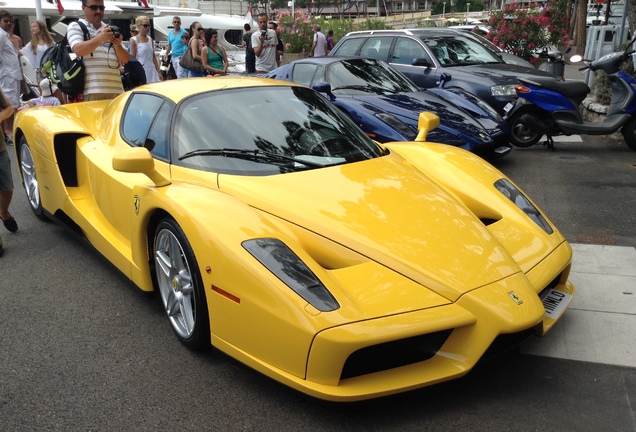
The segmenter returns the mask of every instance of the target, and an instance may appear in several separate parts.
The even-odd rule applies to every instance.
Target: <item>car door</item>
[[[135,200],[133,194],[135,186],[150,186],[154,185],[146,175],[120,172],[113,169],[113,157],[128,146],[145,146],[155,158],[157,170],[165,176],[169,175],[168,157],[169,131],[174,104],[156,95],[136,93],[129,98],[120,120],[120,135],[111,142],[98,141],[82,147],[83,154],[87,159],[87,177],[90,185],[91,195],[94,200],[94,208],[85,210],[86,217],[101,235],[109,239],[110,244],[117,246],[123,256],[130,247],[131,226]]]
[[[417,85],[422,88],[429,88],[437,86],[439,75],[439,69],[430,55],[418,41],[407,37],[398,37],[394,44],[389,63],[393,67],[401,72],[411,79]],[[411,65],[416,58],[423,58],[432,66],[417,66]]]

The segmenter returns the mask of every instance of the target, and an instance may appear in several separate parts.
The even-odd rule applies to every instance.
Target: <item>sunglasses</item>
[[[1,20],[5,23],[13,23],[13,20],[9,19],[3,19]]]
[[[174,21],[171,23],[175,24],[179,24],[182,22],[180,21]]]
[[[146,28],[148,28],[152,25],[148,24],[142,24],[140,25]]]
[[[197,28],[196,31],[201,31],[205,30],[201,27],[202,28]]]
[[[103,5],[92,5],[88,6],[89,5],[85,6],[93,11],[97,11],[98,10],[103,11],[105,10],[105,6]]]

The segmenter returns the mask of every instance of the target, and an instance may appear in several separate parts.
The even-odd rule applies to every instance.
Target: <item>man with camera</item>
[[[129,54],[122,44],[122,38],[119,28],[103,23],[105,6],[103,0],[82,0],[82,8],[85,18],[79,20],[87,27],[90,38],[85,40],[84,33],[78,22],[74,22],[69,25],[67,32],[67,37],[70,47],[76,55],[83,58],[85,69],[85,76],[84,101],[111,99],[124,92],[120,74],[120,64],[126,64],[129,60]]]
[[[256,56],[256,73],[266,73],[276,68],[277,64],[276,60],[278,39],[275,30],[271,29],[268,29],[268,17],[266,13],[263,12],[258,14],[257,20],[259,28],[259,31],[255,31],[252,36],[251,42]]]

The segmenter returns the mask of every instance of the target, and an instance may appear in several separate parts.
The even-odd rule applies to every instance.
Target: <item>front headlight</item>
[[[512,85],[507,85],[495,86],[491,87],[491,95],[494,96],[516,96],[516,93],[515,88],[516,84],[510,84]]]
[[[401,121],[393,115],[386,113],[375,113],[376,118],[377,117],[387,124],[395,129],[404,136],[408,139],[413,138],[417,133],[417,131]]]
[[[281,240],[270,238],[263,238],[244,241],[241,245],[266,268],[306,301],[320,311],[326,312],[335,310],[339,308],[339,304],[325,286],[304,262],[286,245]]]
[[[495,188],[505,196],[527,215],[548,234],[552,234],[553,230],[543,215],[539,211],[521,191],[512,184],[509,180],[502,178],[494,183]]]

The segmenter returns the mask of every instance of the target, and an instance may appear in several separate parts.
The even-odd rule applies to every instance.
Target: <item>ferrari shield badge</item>
[[[517,305],[519,305],[523,304],[523,300],[521,300],[519,296],[513,291],[508,292],[508,294]]]

